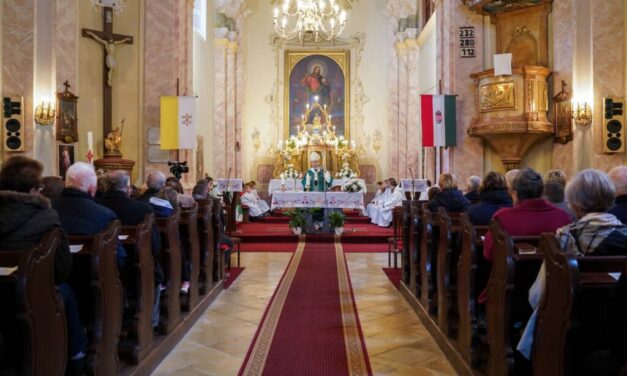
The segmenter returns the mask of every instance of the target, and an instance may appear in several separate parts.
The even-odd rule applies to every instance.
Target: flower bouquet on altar
[[[301,177],[300,172],[294,169],[294,168],[293,164],[288,164],[287,169],[283,172],[282,176],[286,179],[297,179]]]
[[[350,168],[348,163],[344,162],[342,166],[342,168],[336,175],[337,178],[352,179],[356,177],[356,175],[354,171]]]
[[[341,188],[343,192],[358,192],[365,191],[366,188],[363,182],[359,179],[352,177],[349,180],[343,184]]]

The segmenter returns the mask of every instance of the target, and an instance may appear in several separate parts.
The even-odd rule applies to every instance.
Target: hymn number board
[[[476,55],[476,47],[475,30],[474,26],[466,26],[464,27],[459,27],[460,53],[460,58],[474,58]]]

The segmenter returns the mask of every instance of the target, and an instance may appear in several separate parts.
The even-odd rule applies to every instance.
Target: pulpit
[[[511,76],[495,76],[492,69],[470,75],[477,83],[479,100],[478,105],[478,111],[479,115],[474,118],[468,130],[468,135],[483,138],[496,150],[507,170],[517,168],[528,150],[536,142],[541,139],[554,136],[554,128],[547,118],[548,104],[547,77],[551,72],[548,68],[540,66],[513,67]]]

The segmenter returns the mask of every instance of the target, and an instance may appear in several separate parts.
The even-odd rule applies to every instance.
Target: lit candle
[[[92,149],[93,147],[93,133],[92,131],[88,131],[87,134],[87,139],[88,149]]]
[[[352,148],[354,151],[355,147],[355,141],[353,140],[351,142]]]
[[[319,100],[319,97],[317,96],[315,96],[314,99],[317,104]]]

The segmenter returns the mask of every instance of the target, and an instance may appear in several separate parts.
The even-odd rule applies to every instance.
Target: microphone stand
[[[412,169],[410,167],[409,170],[411,175],[412,181],[412,191],[410,196],[412,201],[415,199],[415,181]]]

